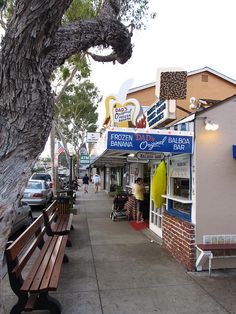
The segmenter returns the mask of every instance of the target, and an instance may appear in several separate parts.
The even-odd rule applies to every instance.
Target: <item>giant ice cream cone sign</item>
[[[122,85],[118,95],[111,95],[107,97],[105,101],[106,113],[106,122],[108,118],[110,121],[110,125],[116,127],[135,127],[136,125],[137,119],[141,111],[141,107],[138,100],[133,98],[126,99],[130,84],[132,83],[132,80],[128,80]]]
[[[120,103],[114,96],[108,96],[105,101],[107,116],[111,117],[110,118],[110,124],[111,126],[120,127],[132,127],[136,126],[136,124],[137,118],[140,112],[140,105],[137,99],[127,99],[124,103]]]

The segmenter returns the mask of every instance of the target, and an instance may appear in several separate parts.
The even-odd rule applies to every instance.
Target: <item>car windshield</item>
[[[34,174],[32,177],[32,179],[39,180],[51,181],[51,178],[49,174]]]
[[[30,189],[42,189],[42,183],[38,182],[28,182],[27,188]]]

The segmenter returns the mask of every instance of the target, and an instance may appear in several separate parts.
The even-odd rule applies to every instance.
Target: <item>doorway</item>
[[[150,230],[151,230],[161,238],[162,238],[162,222],[163,206],[163,204],[161,208],[156,208],[151,196],[150,197],[150,215],[149,226]],[[160,162],[159,160],[158,162],[156,162],[151,165],[150,180],[152,183],[152,179],[158,166]],[[149,192],[151,192],[150,195],[152,195],[152,190]]]

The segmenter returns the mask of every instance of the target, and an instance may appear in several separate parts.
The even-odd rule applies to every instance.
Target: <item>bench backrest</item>
[[[6,250],[6,255],[8,268],[8,272],[14,273],[14,275],[16,278],[20,276],[22,271],[34,252],[37,247],[41,248],[44,243],[44,236],[46,232],[44,225],[44,219],[42,214],[13,242],[8,242]]]

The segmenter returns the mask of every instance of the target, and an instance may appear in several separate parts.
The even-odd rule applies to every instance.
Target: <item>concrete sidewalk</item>
[[[152,314],[156,313],[169,314],[179,314],[236,313],[236,273],[232,271],[223,273],[214,272],[212,277],[208,278],[208,272],[196,273],[187,273],[184,268],[173,259],[166,250],[157,243],[152,241],[141,231],[135,231],[127,221],[118,220],[114,222],[109,218],[113,199],[101,191],[95,194],[91,185],[88,194],[83,193],[82,188],[77,194],[78,215],[74,216],[73,225],[75,230],[71,232],[73,247],[66,249],[70,262],[63,265],[61,277],[58,290],[53,294],[61,302],[64,314]],[[4,279],[4,295],[8,314],[16,299],[8,284],[7,275]]]

